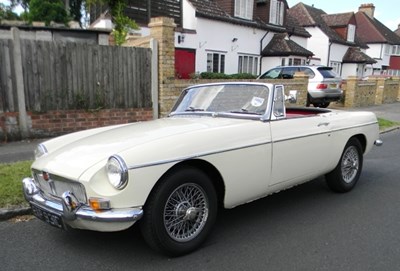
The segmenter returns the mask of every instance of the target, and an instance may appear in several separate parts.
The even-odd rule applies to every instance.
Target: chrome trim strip
[[[210,152],[201,153],[193,155],[177,158],[173,159],[163,160],[157,161],[150,163],[139,164],[134,166],[128,166],[129,170],[147,167],[165,164],[177,162],[187,160],[194,159],[206,156],[222,153],[239,150],[249,148],[265,145],[271,144],[273,142],[271,141],[269,142],[264,142],[250,145],[228,149]]]
[[[299,139],[314,136],[319,135],[330,134],[336,132],[353,129],[353,128],[357,128],[361,127],[368,126],[375,124],[377,124],[377,122],[372,122],[368,124],[366,124],[353,126],[351,127],[343,128],[332,130],[325,131],[318,133],[311,134],[300,136],[288,138],[280,139],[275,141],[274,139],[273,143],[278,143],[286,141],[295,139]]]
[[[302,136],[287,138],[274,141],[265,142],[234,148],[216,151],[210,152],[201,153],[183,157],[165,160],[156,161],[151,163],[147,163],[130,166],[127,167],[130,170],[160,165],[182,161],[187,160],[194,159],[206,156],[222,153],[239,150],[249,148],[276,143],[282,142],[290,140],[297,139],[319,135],[328,134],[339,131],[347,130],[355,128],[377,124],[379,122],[372,122],[367,124],[358,125],[350,127],[326,131],[320,133],[316,133]],[[284,120],[279,120],[282,121]]]

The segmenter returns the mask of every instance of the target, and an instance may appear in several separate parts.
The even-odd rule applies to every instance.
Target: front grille
[[[42,172],[34,171],[33,174],[35,182],[39,188],[44,194],[44,195],[48,197],[52,197],[61,198],[62,194],[67,191],[74,193],[80,203],[87,203],[86,193],[84,186],[80,183],[75,181],[69,180],[65,178],[50,174],[49,177],[50,177],[48,181],[45,180]]]

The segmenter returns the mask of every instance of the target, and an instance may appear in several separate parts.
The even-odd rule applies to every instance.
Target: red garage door
[[[176,48],[175,51],[175,70],[176,78],[186,79],[190,79],[190,75],[194,73],[195,73],[195,50],[188,49],[184,49]]]

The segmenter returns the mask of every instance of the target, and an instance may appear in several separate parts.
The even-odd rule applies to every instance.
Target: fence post
[[[24,139],[29,137],[28,122],[28,118],[26,110],[25,97],[24,89],[23,72],[22,65],[21,46],[20,33],[18,28],[12,27],[11,29],[14,47],[13,53],[14,61],[14,69],[16,81],[17,95],[18,100],[19,122],[19,126],[21,137]]]
[[[157,119],[159,116],[159,97],[158,93],[159,89],[158,80],[158,44],[157,40],[151,38],[150,43],[150,47],[152,51],[151,62],[151,91],[152,103],[153,115],[153,119]]]

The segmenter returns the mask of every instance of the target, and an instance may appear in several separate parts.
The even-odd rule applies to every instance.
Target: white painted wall
[[[328,52],[329,44],[329,40],[327,36],[317,27],[306,27],[306,29],[312,36],[308,42],[307,45],[307,49],[312,52],[314,53],[314,58],[318,58],[321,65],[327,65]]]
[[[388,54],[385,53],[385,46],[390,46],[386,44],[366,44],[370,47],[366,50],[366,54],[373,58],[378,62],[372,65],[374,72],[371,68],[370,70],[370,74],[380,74],[382,69],[382,66],[389,66],[390,60],[390,53]]]

